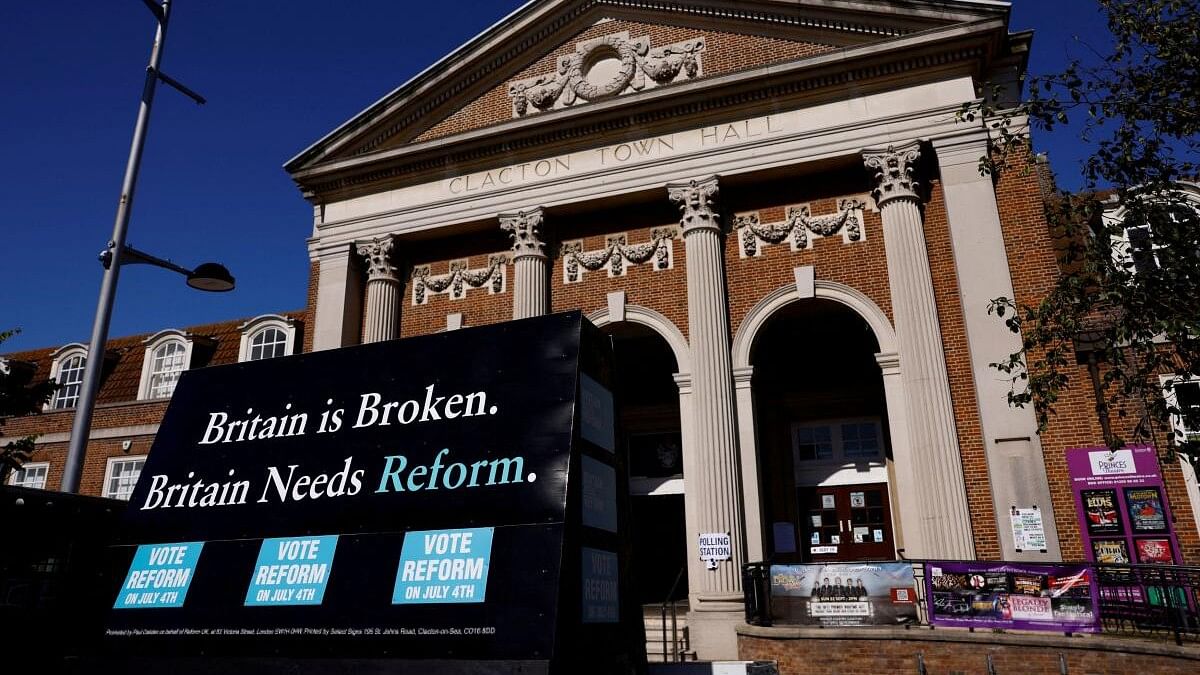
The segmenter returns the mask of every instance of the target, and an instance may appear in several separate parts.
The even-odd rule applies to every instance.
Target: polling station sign
[[[628,480],[623,454],[616,451],[609,342],[576,312],[436,335],[186,372],[180,379],[127,511],[120,539],[110,552],[113,606],[106,631],[115,653],[172,653],[243,656],[286,655],[358,658],[400,654],[413,659],[545,660],[590,659],[582,671],[613,665],[636,647],[637,608],[622,600],[629,578],[625,532]],[[606,645],[609,654],[587,657],[589,641]],[[581,627],[588,617],[605,623],[584,635]]]

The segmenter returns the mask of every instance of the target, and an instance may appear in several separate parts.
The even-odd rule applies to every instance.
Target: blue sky
[[[311,233],[311,210],[280,166],[290,157],[521,4],[516,0],[480,0],[422,3],[387,0],[176,0],[162,69],[209,99],[203,107],[162,86],[156,99],[128,237],[130,244],[188,266],[211,259],[225,263],[237,277],[238,289],[225,295],[190,291],[175,274],[139,265],[123,268],[110,335],[118,336],[304,307],[308,267],[305,239]],[[155,23],[139,0],[77,1],[73,2],[10,2],[0,23],[0,78],[5,94],[0,110],[0,127],[6,131],[0,170],[4,199],[0,232],[3,272],[0,282],[0,329],[20,327],[23,332],[0,347],[4,352],[88,340],[102,271],[96,257],[109,238]],[[1073,38],[1102,45],[1107,36],[1094,2],[1082,0],[1015,0],[1011,28],[1036,30],[1031,71],[1042,72],[1064,65],[1069,55],[1087,53]],[[1063,186],[1078,185],[1079,163],[1086,153],[1068,128],[1036,137],[1037,148],[1048,151]]]

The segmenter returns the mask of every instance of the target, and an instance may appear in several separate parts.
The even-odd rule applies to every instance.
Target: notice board
[[[149,658],[188,658],[256,658],[262,671],[281,659],[307,659],[307,670],[347,659],[386,659],[390,667],[409,662],[418,672],[476,672],[486,662],[486,672],[636,672],[641,670],[641,611],[629,602],[626,459],[617,451],[609,340],[575,312],[447,333],[186,372],[178,383],[108,559],[111,608],[106,628],[108,659]]]

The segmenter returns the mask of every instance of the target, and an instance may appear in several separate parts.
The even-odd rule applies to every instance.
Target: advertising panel
[[[772,616],[781,622],[828,626],[896,625],[917,622],[915,582],[911,565],[905,562],[888,563],[866,563],[771,565]]]
[[[1090,560],[1100,563],[1121,564],[1174,564],[1181,560],[1177,541],[1171,526],[1171,519],[1155,449],[1148,446],[1138,446],[1112,451],[1105,447],[1067,449],[1066,457],[1086,552]]]
[[[118,542],[109,550],[112,608],[105,630],[112,654],[364,657],[559,661],[602,650],[572,672],[622,672],[638,642],[639,611],[623,598],[630,577],[625,536],[628,482],[623,453],[615,453],[608,343],[577,312],[437,335],[185,372],[180,379],[129,505]]]
[[[963,562],[928,562],[927,566],[926,587],[930,624],[957,627],[1001,628],[1063,632],[1099,632],[1098,607],[1095,582],[1089,567],[1074,565],[1003,564]]]

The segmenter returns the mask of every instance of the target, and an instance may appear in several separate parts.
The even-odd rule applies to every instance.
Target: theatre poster
[[[1067,449],[1066,455],[1085,553],[1092,562],[1115,564],[1175,564],[1181,559],[1155,448],[1148,446],[1136,446],[1113,450],[1103,447]]]
[[[930,623],[936,626],[1053,631],[1058,632],[1099,632],[1098,596],[1093,570],[1085,565],[1079,565],[932,561],[927,563],[926,590]]]

